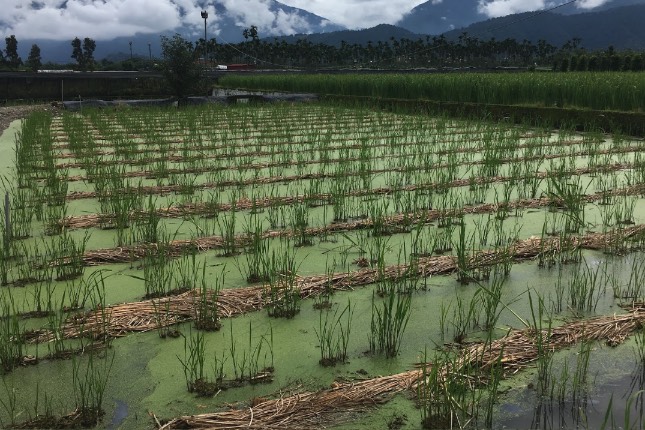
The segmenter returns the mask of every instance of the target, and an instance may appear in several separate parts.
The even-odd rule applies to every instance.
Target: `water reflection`
[[[588,427],[588,412],[592,406],[589,400],[589,396],[585,394],[565,403],[549,400],[551,399],[538,401],[533,414],[530,428],[548,430],[570,428],[584,428]]]
[[[499,417],[494,424],[493,428],[526,428],[547,430],[584,428],[595,429],[599,428],[612,429],[645,429],[645,363],[639,360],[630,373],[609,380],[603,383],[593,382],[588,385],[589,389],[569,390],[564,398],[558,396],[556,381],[552,391],[543,396],[538,396],[536,390],[530,385],[511,396],[513,403],[501,404]]]
[[[623,397],[624,402],[629,406],[630,416],[629,422],[636,428],[643,429],[645,424],[644,416],[645,406],[645,400],[642,392],[645,390],[645,361],[641,360],[637,364],[632,374],[630,389]]]

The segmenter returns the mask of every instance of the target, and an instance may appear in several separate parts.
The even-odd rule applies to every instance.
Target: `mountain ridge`
[[[479,10],[480,2],[471,0],[429,0],[415,7],[400,20],[394,24],[415,33],[437,35],[467,27],[473,24],[497,18],[490,18]],[[620,7],[645,4],[645,0],[613,0],[591,9],[578,8],[575,3],[568,4],[561,0],[559,5],[553,5],[551,13],[567,16],[606,11]],[[545,11],[523,12],[541,14]],[[506,15],[512,16],[517,14]]]
[[[325,33],[331,31],[344,30],[345,27],[334,23],[327,19],[302,9],[289,6],[274,0],[265,0],[269,10],[273,15],[271,20],[263,22],[255,22],[239,13],[228,10],[222,2],[217,1],[213,2],[218,16],[209,18],[208,22],[211,23],[207,29],[207,36],[210,40],[214,36],[218,43],[237,43],[244,40],[242,34],[243,30],[253,25],[257,26],[261,37],[269,34],[285,35],[287,29],[292,33]],[[132,42],[133,55],[147,57],[151,55],[158,58],[161,52],[160,45],[160,37],[179,34],[183,37],[193,41],[204,37],[202,17],[197,16],[193,25],[180,27],[174,30],[153,34],[145,34],[139,33],[129,36],[124,36],[106,40],[96,40],[95,58],[100,60],[118,52],[130,52],[129,42]],[[71,40],[18,39],[18,53],[25,62],[32,44],[36,44],[40,47],[43,62],[67,63],[73,62],[71,55],[72,51]],[[216,35],[212,24],[215,20],[218,26]],[[87,35],[79,34],[76,36],[82,39]]]
[[[455,40],[464,33],[471,37],[487,40],[493,38],[500,40],[508,38],[520,41],[525,39],[534,42],[542,39],[555,46],[559,46],[575,38],[580,39],[580,47],[590,50],[604,49],[610,46],[623,50],[627,49],[638,50],[645,49],[645,28],[642,24],[642,19],[645,15],[645,4],[634,5],[612,8],[602,11],[566,15],[547,12],[536,14],[529,12],[502,17],[476,23],[464,28],[448,32],[443,35],[450,40]]]
[[[472,0],[431,0],[414,8],[396,25],[382,24],[362,30],[348,30],[324,18],[301,9],[294,8],[272,0],[268,8],[274,13],[274,20],[258,27],[260,38],[269,41],[276,39],[292,44],[303,38],[314,44],[321,43],[338,46],[343,42],[350,44],[376,43],[405,38],[414,40],[442,34],[451,41],[463,34],[485,40],[494,37],[499,40],[508,38],[533,41],[544,40],[555,46],[560,46],[567,41],[575,38],[582,39],[581,47],[589,49],[604,49],[611,45],[617,49],[645,49],[645,28],[639,18],[645,16],[645,0],[615,0],[588,12],[572,11],[564,7],[551,12],[528,12],[480,21],[458,28],[457,25],[482,16],[477,10],[477,2]],[[138,34],[128,37],[120,37],[105,41],[97,41],[95,56],[97,60],[125,52],[129,56],[131,41],[133,56],[158,58],[160,54],[160,36],[171,36],[176,33],[194,41],[204,36],[198,24],[159,34]],[[32,44],[39,44],[44,62],[71,63],[71,41],[29,40],[19,40],[19,52],[24,62]],[[254,24],[233,13],[229,13],[221,3],[217,3],[219,32],[215,37],[218,43],[236,43],[244,40],[242,36],[242,30]],[[279,32],[285,15],[293,18],[289,25],[296,30],[290,36]],[[437,25],[456,29],[433,33],[414,31],[422,22],[425,30]],[[214,36],[210,27],[206,32],[209,39]],[[459,20],[452,19],[455,13],[460,14]]]
[[[645,16],[645,4],[634,5],[611,8],[597,12],[589,12],[574,14],[562,14],[551,12],[528,12],[485,20],[466,27],[442,33],[447,40],[457,41],[464,33],[469,37],[487,40],[494,38],[500,41],[509,38],[521,41],[525,39],[534,43],[543,40],[557,47],[573,39],[581,39],[580,47],[588,49],[604,49],[610,46],[622,50],[627,49],[640,50],[645,49],[645,27],[639,18]],[[391,37],[415,40],[440,35],[428,35],[411,32],[401,27],[384,24],[367,29],[330,32],[325,34],[297,35],[277,38],[292,44],[301,38],[315,44],[323,42],[338,47],[343,41],[348,44],[365,44],[369,41],[374,43],[389,41]]]

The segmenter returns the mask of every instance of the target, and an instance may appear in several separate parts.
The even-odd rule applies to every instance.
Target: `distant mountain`
[[[534,41],[543,39],[557,47],[574,38],[580,38],[584,47],[590,49],[603,49],[612,44],[616,49],[645,49],[645,26],[642,21],[645,16],[645,0],[612,0],[588,13],[572,4],[547,12],[530,12],[487,20],[478,10],[479,0],[430,0],[414,8],[395,25],[384,24],[362,30],[350,31],[319,16],[301,9],[291,7],[274,0],[262,0],[268,6],[269,14],[264,14],[261,23],[244,15],[244,11],[227,9],[219,0],[214,3],[217,16],[209,18],[208,38],[216,37],[218,43],[236,43],[243,40],[242,31],[252,25],[257,25],[260,38],[270,41],[276,38],[291,43],[304,38],[315,44],[320,43],[338,46],[344,41],[349,44],[360,44],[375,43],[404,38],[414,40],[444,33],[450,39],[456,39],[466,31],[470,37],[482,39],[504,39],[509,38]],[[107,40],[96,40],[95,59],[129,57],[131,41],[133,56],[147,57],[151,55],[157,59],[160,55],[160,35],[171,36],[176,32],[193,41],[203,37],[203,27],[199,21],[194,24],[161,34],[139,34]],[[19,40],[19,53],[23,60],[27,59],[31,45],[35,43],[40,46],[43,62],[71,63],[71,41],[29,40]],[[213,22],[218,22],[216,35]],[[86,35],[78,34],[81,39]]]
[[[336,31],[323,34],[297,35],[279,37],[278,40],[283,40],[288,43],[294,43],[301,39],[306,40],[314,44],[320,43],[335,46],[340,46],[343,41],[349,44],[353,44],[366,45],[370,42],[374,43],[390,41],[393,38],[398,40],[405,38],[415,40],[426,36],[413,33],[400,27],[386,24],[381,24],[371,28],[360,30],[348,30]],[[267,38],[269,41],[273,38]]]
[[[268,9],[272,15],[263,14],[263,22],[258,22],[249,18],[241,13],[227,9],[221,2],[213,2],[218,17],[209,17],[208,39],[215,37],[218,43],[236,43],[243,40],[242,31],[252,25],[258,26],[258,33],[260,38],[292,34],[325,33],[344,29],[344,27],[333,23],[326,19],[304,10],[288,6],[274,0],[265,0],[263,4],[268,4]],[[139,34],[107,40],[96,40],[95,59],[99,60],[119,52],[126,52],[129,57],[130,50],[129,42],[132,42],[133,55],[160,57],[160,35],[170,36],[177,33],[190,40],[196,40],[203,37],[203,22],[199,21],[192,27],[183,27],[160,34]],[[32,40],[24,40],[18,39],[19,53],[24,61],[28,56],[32,44],[38,44],[44,62],[70,63],[74,61],[71,57],[72,50],[70,41]],[[211,23],[217,18],[218,33],[214,35]],[[78,34],[79,38],[83,39],[86,35]]]
[[[570,4],[554,10],[556,13],[569,15],[574,14],[586,13],[591,12],[600,12],[619,7],[629,6],[634,5],[645,4],[645,0],[612,0],[600,6],[598,6],[592,9],[587,9],[581,8],[576,6],[576,3]]]
[[[274,0],[267,0],[263,3],[269,3],[269,10],[273,15],[273,19],[261,23],[242,15],[238,12],[230,11],[221,3],[215,1],[214,5],[220,18],[220,29],[219,38],[223,42],[235,43],[243,40],[242,31],[252,25],[257,25],[260,38],[267,37],[302,33],[306,34],[321,33],[343,30],[346,28],[326,19],[302,9],[289,6]]]
[[[399,21],[395,24],[414,33],[436,35],[466,27],[472,24],[487,20],[487,16],[479,12],[478,7],[481,2],[477,0],[430,0],[414,8]],[[553,9],[552,13],[563,15],[571,15],[606,11],[620,7],[645,4],[645,0],[612,0],[600,6],[590,9],[581,8],[578,3],[566,4],[565,0],[560,0],[554,4],[560,3],[564,6]]]
[[[464,32],[471,37],[487,40],[493,37],[498,40],[509,38],[521,41],[525,39],[534,42],[542,39],[555,46],[561,46],[568,41],[577,38],[581,39],[581,46],[589,50],[604,49],[611,45],[618,49],[629,49],[640,50],[645,49],[645,26],[642,21],[645,16],[645,4],[640,4],[607,9],[603,11],[566,15],[551,12],[539,13],[528,13],[516,14],[476,23],[464,28],[445,33],[446,39],[455,40]]]
[[[399,21],[395,24],[417,34],[437,35],[455,29],[467,26],[478,21],[486,19],[485,15],[479,13],[477,9],[478,2],[474,0],[430,0],[414,8]]]
[[[645,16],[645,0],[641,3],[629,6],[606,8],[602,11],[570,14],[564,14],[552,12],[529,12],[481,21],[468,26],[443,33],[447,39],[455,41],[465,32],[470,37],[486,40],[493,38],[500,40],[509,38],[521,41],[525,39],[534,43],[542,39],[557,47],[575,38],[581,39],[581,47],[591,50],[604,49],[611,45],[620,50],[629,49],[640,50],[645,49],[645,26],[642,21]],[[355,43],[364,45],[369,41],[375,43],[388,41],[393,37],[397,39],[406,38],[412,40],[426,37],[426,34],[418,34],[396,26],[388,25],[381,25],[364,30],[331,32],[326,34],[301,35],[284,37],[285,41],[292,43],[301,38],[305,38],[313,43],[322,43],[339,46],[342,40],[349,44]],[[457,3],[468,3],[468,0],[453,0]]]

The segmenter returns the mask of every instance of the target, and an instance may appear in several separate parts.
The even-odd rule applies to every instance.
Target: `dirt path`
[[[45,110],[58,111],[59,108],[44,104],[39,105],[8,106],[0,106],[0,134],[9,127],[9,126],[14,120],[24,118],[34,111],[39,110]]]

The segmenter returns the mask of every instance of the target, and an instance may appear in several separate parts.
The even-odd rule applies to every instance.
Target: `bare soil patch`
[[[38,105],[7,106],[0,106],[0,133],[8,128],[11,123],[15,120],[27,117],[31,112],[39,110],[50,110],[56,112],[60,109],[56,106],[44,104]]]

